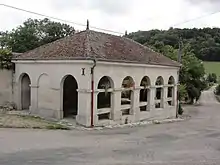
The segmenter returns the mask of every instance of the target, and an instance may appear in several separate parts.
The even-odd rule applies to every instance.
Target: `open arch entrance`
[[[156,101],[155,108],[163,108],[163,95],[164,91],[163,87],[164,83],[163,77],[159,76],[156,81],[155,86],[156,84]]]
[[[77,93],[78,85],[76,80],[73,76],[69,75],[65,77],[63,83],[63,116],[64,118],[68,117],[72,117],[75,118],[75,117],[78,113],[78,91]]]
[[[170,76],[168,82],[168,91],[167,95],[168,101],[168,105],[173,106],[174,104],[174,87],[175,81],[173,76]]]
[[[97,102],[98,114],[99,120],[106,119],[110,119],[111,117],[112,98],[113,82],[111,78],[106,76],[103,76],[100,80],[98,84],[98,88],[99,92]]]
[[[134,85],[134,81],[132,77],[128,76],[124,78],[122,84],[121,101],[121,107],[122,115],[130,115],[131,113],[132,101],[134,96],[133,95],[133,88],[135,84]]]
[[[30,89],[31,82],[29,76],[27,74],[23,74],[21,78],[21,109],[24,110],[29,110],[31,103],[31,87]]]
[[[149,77],[145,76],[141,81],[141,82],[140,86],[142,87],[140,91],[140,111],[150,111],[150,106],[149,102],[150,98],[150,81]]]

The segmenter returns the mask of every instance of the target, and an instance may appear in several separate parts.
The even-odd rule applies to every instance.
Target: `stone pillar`
[[[119,90],[115,89],[112,94],[112,108],[111,115],[111,119],[115,121],[120,121],[122,116],[121,107],[121,90]]]
[[[177,98],[178,84],[175,84],[173,88],[173,97],[172,98],[173,102],[173,106],[176,106],[178,101]]]
[[[163,90],[162,95],[161,101],[162,107],[163,108],[164,108],[168,107],[167,98],[168,91],[168,87],[166,86],[164,86],[162,92]]]
[[[132,111],[131,114],[135,116],[135,120],[138,121],[139,121],[140,117],[140,109],[139,104],[140,100],[139,102],[140,94],[140,89],[134,89],[133,92],[133,96],[131,102],[132,100],[131,104],[132,102],[131,106],[132,104],[132,109],[131,107]]]
[[[29,86],[31,87],[31,102],[30,109],[29,109],[31,113],[36,114],[37,114],[38,106],[38,86],[34,84]]]
[[[91,90],[78,90],[78,115],[76,117],[76,122],[80,124],[87,127],[91,126]],[[94,94],[94,102],[93,108],[94,112],[93,121],[94,126],[96,124],[98,119],[97,116],[97,112],[96,114],[97,108],[95,106],[98,104],[94,103],[97,102],[97,94]]]
[[[50,110],[51,108],[54,112],[54,117],[57,119],[63,119],[63,94],[61,94],[61,90],[60,88],[52,87],[50,90],[50,94],[49,96],[53,98],[53,102],[52,100],[53,103],[50,104]]]
[[[156,87],[152,87],[154,86],[150,87],[149,91],[150,89],[149,93],[150,92],[149,96],[150,94],[149,103],[149,110],[151,111],[155,110],[155,103],[156,91]]]

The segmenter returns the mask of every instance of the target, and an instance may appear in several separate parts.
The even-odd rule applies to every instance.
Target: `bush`
[[[178,87],[178,96],[180,101],[186,100],[188,98],[188,94],[186,89],[186,85],[184,84],[180,84]]]
[[[179,102],[178,110],[178,114],[180,115],[184,114],[182,113],[184,112],[182,107],[180,103]]]
[[[11,59],[12,57],[12,53],[9,51],[5,49],[0,49],[0,69],[11,69],[12,67]]]
[[[207,80],[208,82],[213,83],[217,83],[217,75],[214,73],[210,73],[209,75],[208,73]]]

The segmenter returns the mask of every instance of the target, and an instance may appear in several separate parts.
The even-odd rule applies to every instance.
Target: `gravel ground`
[[[163,124],[147,125],[136,127],[131,127],[97,130],[75,130],[67,131],[15,129],[0,129],[0,164],[3,165],[88,165],[162,165],[220,165],[220,105],[216,100],[211,89],[202,94],[200,102],[200,106],[187,107],[192,119],[182,122],[178,122]]]

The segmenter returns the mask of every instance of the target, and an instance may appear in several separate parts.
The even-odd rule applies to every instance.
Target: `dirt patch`
[[[55,122],[51,122],[40,118],[39,117],[25,116],[18,115],[6,114],[0,114],[0,127],[3,128],[24,128],[41,129],[66,129],[64,130],[70,129],[66,126],[62,125]]]

